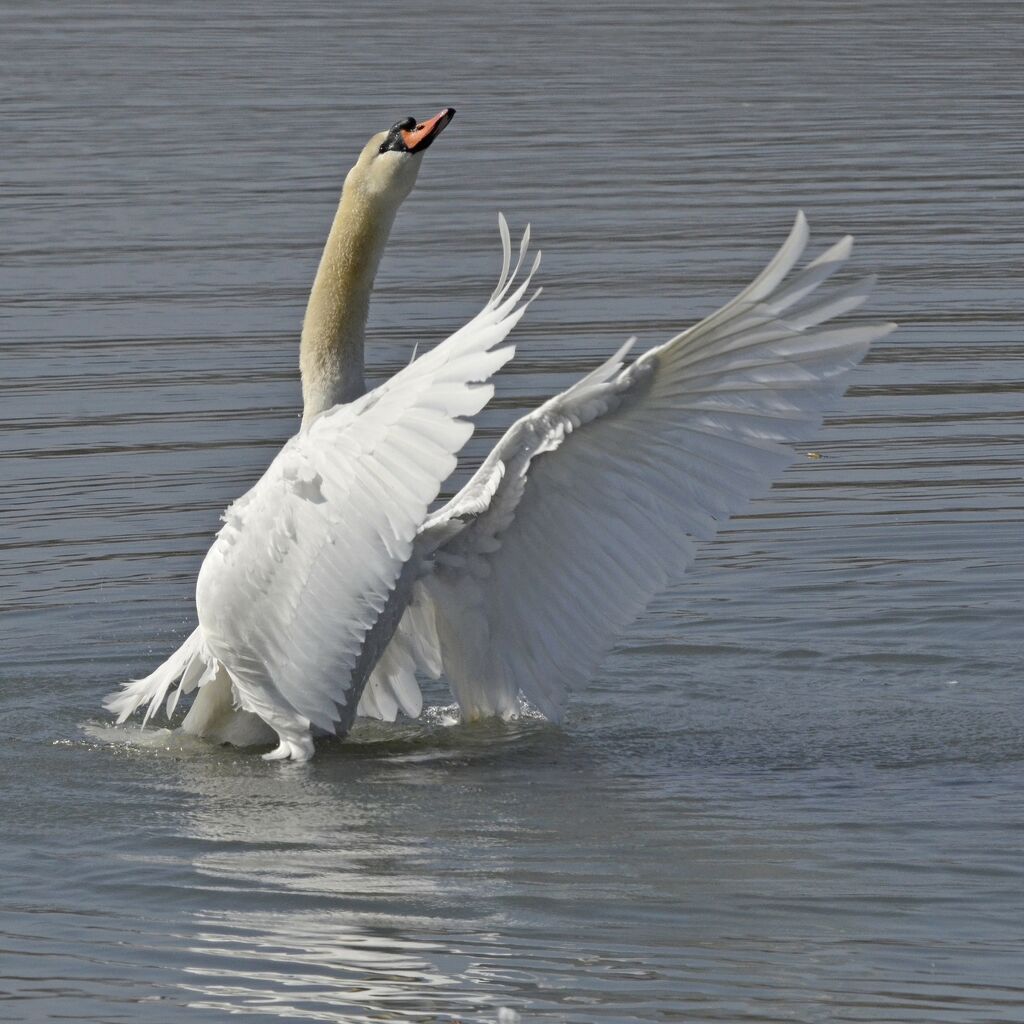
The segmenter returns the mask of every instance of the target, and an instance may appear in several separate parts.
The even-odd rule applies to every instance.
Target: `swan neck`
[[[364,349],[366,324],[375,275],[397,211],[369,201],[357,191],[346,188],[343,192],[317,271],[304,318],[300,349],[300,363],[304,403],[303,420],[305,424],[315,415],[337,404],[351,401],[364,393]]]

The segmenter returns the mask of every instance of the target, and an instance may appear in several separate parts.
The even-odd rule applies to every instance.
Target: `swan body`
[[[172,712],[180,694],[209,687],[216,697],[201,708],[206,723],[249,735],[252,715],[275,733],[279,745],[268,757],[306,760],[313,752],[312,729],[341,733],[348,730],[369,671],[387,646],[402,611],[403,578],[417,530],[473,429],[469,419],[485,405],[494,390],[484,382],[512,356],[512,346],[501,344],[522,315],[531,273],[517,288],[506,272],[483,310],[463,328],[370,393],[306,416],[300,432],[286,443],[257,483],[225,511],[223,526],[202,565],[195,592],[199,626],[177,652],[148,678],[133,682],[106,702],[122,721],[144,702],[153,713],[172,686],[168,708]],[[358,192],[344,229],[334,240],[338,251],[362,246],[374,268],[380,247],[379,211],[398,205],[412,187],[419,160],[417,149],[388,149],[389,132],[372,138],[346,183],[345,193]],[[318,327],[311,350],[342,352],[353,344],[352,323],[357,313],[330,316],[321,311],[311,318]],[[321,306],[350,307],[353,289],[372,287],[372,272],[361,270],[357,283],[322,297]],[[448,110],[433,120],[436,134],[452,114]],[[233,713],[217,710],[229,690]],[[237,721],[233,707],[251,717]],[[415,139],[421,125],[406,130]],[[304,329],[303,351],[310,351]]]
[[[171,715],[180,694],[200,690],[183,726],[199,735],[240,745],[278,740],[271,757],[309,758],[314,727],[342,735],[358,714],[389,720],[422,710],[417,672],[447,678],[465,719],[516,715],[524,698],[553,720],[561,720],[569,694],[587,682],[616,636],[694,557],[695,547],[762,492],[793,456],[785,442],[806,438],[844,387],[844,376],[894,324],[831,325],[831,319],[860,307],[871,290],[871,277],[821,295],[817,289],[842,267],[853,249],[848,236],[794,273],[809,240],[807,221],[800,212],[785,243],[759,276],[724,308],[628,363],[632,340],[582,380],[514,423],[466,485],[438,512],[426,513],[472,429],[466,421],[491,397],[486,381],[513,353],[503,341],[523,312],[526,281],[508,294],[527,250],[528,229],[513,273],[508,225],[499,217],[505,261],[497,290],[476,319],[372,393],[363,393],[363,335],[373,278],[398,206],[412,187],[419,164],[409,140],[432,140],[454,112],[444,111],[429,123],[404,122],[370,140],[348,177],[312,291],[302,333],[303,425],[253,488],[226,511],[224,524],[200,571],[197,589],[198,628],[161,667],[107,700],[121,721],[145,703],[148,717],[166,700]],[[381,171],[378,161],[393,137],[403,163]]]

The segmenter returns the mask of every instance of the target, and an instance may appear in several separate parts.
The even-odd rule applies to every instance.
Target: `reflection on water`
[[[309,4],[241,13],[189,2],[173,8],[13,5],[4,18],[4,270],[0,277],[3,507],[0,511],[0,1019],[168,1022],[189,1019],[492,1021],[507,1006],[532,1022],[897,1020],[949,1024],[1019,1020],[1024,991],[1020,664],[1024,434],[1019,144],[1009,127],[1021,103],[1016,5],[936,3],[623,5],[608,1],[580,13],[547,5],[370,7]],[[383,378],[476,310],[497,271],[496,210],[532,225],[545,252],[544,295],[517,331],[518,350],[468,452],[469,469],[512,419],[571,381],[634,332],[651,344],[725,300],[758,269],[802,206],[820,244],[851,230],[858,238],[855,273],[877,270],[883,280],[870,312],[902,323],[856,374],[848,398],[771,495],[730,528],[622,640],[561,730],[538,722],[454,727],[439,687],[424,722],[362,728],[306,766],[272,766],[165,731],[112,730],[98,702],[117,682],[165,656],[192,627],[194,577],[223,507],[247,487],[298,422],[297,335],[304,300],[345,167],[372,129],[448,103],[460,109],[399,218],[371,319],[370,374]]]
[[[947,1001],[950,976],[934,967],[946,961],[987,987],[971,994],[996,1019],[1010,1020],[1023,991],[1006,968],[1020,952],[1017,909],[989,896],[1019,880],[1017,798],[1007,786],[1020,760],[995,732],[985,736],[987,762],[973,767],[944,751],[919,749],[912,763],[885,765],[886,751],[908,745],[879,732],[865,758],[850,755],[852,706],[837,706],[835,730],[731,709],[731,724],[697,692],[689,695],[694,718],[681,741],[643,716],[620,712],[563,733],[539,723],[454,727],[409,724],[396,731],[369,724],[347,743],[329,744],[316,761],[274,773],[233,751],[212,749],[168,733],[130,755],[145,780],[160,775],[182,806],[162,828],[157,857],[133,844],[127,863],[171,877],[175,904],[160,940],[162,973],[170,963],[176,1000],[206,1010],[322,1017],[340,1020],[494,1019],[499,1006],[516,1006],[549,1020],[617,1019],[670,1005],[722,1020],[715,1007],[819,1005],[824,996],[868,1013],[882,990],[896,1010],[924,1016]],[[959,745],[976,733],[981,706],[947,685],[906,696],[924,710],[915,727]],[[928,711],[963,717],[962,732],[930,723]],[[868,721],[886,710],[882,700],[864,707]],[[945,755],[938,777],[930,765]]]
[[[494,995],[484,987],[486,972],[478,972],[479,995],[460,991],[474,956],[459,949],[457,936],[474,948],[488,943],[480,933],[488,924],[473,915],[474,891],[438,863],[437,836],[425,820],[422,833],[409,832],[402,791],[446,785],[445,766],[430,766],[432,759],[463,760],[466,752],[391,739],[375,744],[371,755],[326,757],[328,768],[315,776],[303,765],[279,778],[225,775],[194,759],[184,759],[177,766],[182,786],[190,793],[190,810],[182,830],[211,848],[192,862],[200,885],[244,895],[251,910],[204,908],[197,915],[188,951],[196,958],[183,984],[192,1007],[229,1010],[244,1006],[252,1012],[320,1012],[355,1021],[380,1019],[384,1015],[421,1020],[446,1012],[497,1009]]]
[[[349,743],[330,746],[314,765],[292,766],[278,776],[256,771],[229,752],[204,753],[173,735],[161,736],[151,748],[170,761],[189,808],[179,823],[181,835],[200,844],[188,865],[204,898],[188,927],[186,997],[191,1007],[261,1013],[325,1014],[342,1020],[433,1019],[435,1014],[476,1014],[491,1021],[502,1004],[584,1007],[596,1000],[622,998],[638,984],[667,994],[683,983],[670,921],[680,912],[671,895],[695,887],[706,894],[729,881],[737,852],[727,848],[708,856],[707,824],[684,797],[675,804],[691,822],[686,835],[672,837],[673,853],[687,866],[676,879],[663,876],[662,851],[650,865],[631,837],[639,825],[656,850],[659,830],[636,807],[637,799],[551,727],[529,722],[452,728],[408,726],[401,733],[368,724]],[[554,758],[568,774],[547,791],[509,800],[500,781],[510,772],[545,770]],[[539,943],[529,922],[576,923],[578,936]],[[569,800],[593,804],[600,794],[600,813],[565,827],[562,809]],[[745,878],[764,852],[757,836],[743,835],[738,852]],[[632,908],[611,937],[604,922],[609,900]],[[776,849],[766,876],[776,880],[789,875],[786,854]],[[653,921],[643,904],[658,905],[667,922]],[[765,969],[751,958],[752,975]],[[581,977],[591,995],[579,994]]]

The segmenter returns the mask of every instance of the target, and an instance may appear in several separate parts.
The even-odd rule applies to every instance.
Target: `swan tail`
[[[118,691],[107,696],[104,701],[104,707],[118,716],[117,723],[122,724],[140,707],[147,705],[143,721],[143,726],[158,711],[166,696],[166,712],[169,717],[173,714],[180,695],[201,686],[217,673],[218,664],[206,647],[200,627],[197,627],[181,646],[153,672],[144,678],[129,681]],[[176,688],[168,695],[168,691],[177,683]]]
[[[217,744],[228,744],[238,747],[246,747],[278,743],[277,733],[255,714],[241,709],[238,705],[228,672],[216,662],[214,677],[200,689],[181,725],[182,731]]]

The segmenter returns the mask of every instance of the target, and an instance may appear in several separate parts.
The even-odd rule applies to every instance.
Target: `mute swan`
[[[348,177],[311,294],[302,333],[303,427],[252,491],[228,510],[226,524],[202,569],[197,592],[200,627],[165,664],[107,701],[122,721],[143,702],[153,714],[174,682],[168,714],[182,692],[201,688],[184,725],[189,731],[242,745],[267,739],[266,722],[280,741],[271,757],[310,757],[310,725],[341,733],[357,713],[393,721],[399,709],[415,717],[422,706],[415,671],[447,678],[465,719],[515,715],[524,697],[557,722],[570,694],[590,679],[614,638],[693,559],[695,547],[766,488],[793,455],[783,442],[808,437],[843,386],[843,377],[894,324],[823,325],[864,303],[874,279],[870,277],[820,296],[815,290],[844,264],[853,248],[847,235],[791,277],[809,239],[802,211],[781,249],[752,283],[719,311],[627,364],[633,339],[583,379],[512,425],[468,483],[441,510],[423,514],[470,429],[453,418],[481,408],[490,389],[467,387],[504,364],[511,348],[495,348],[522,314],[525,284],[504,300],[512,254],[507,224],[499,217],[505,259],[498,289],[482,313],[464,329],[363,398],[363,332],[374,273],[397,208],[412,186],[419,163],[402,154],[386,177],[375,172],[375,154],[388,152],[381,134],[372,139]],[[327,452],[336,439],[357,446],[382,427],[387,414],[373,412],[390,395],[402,420],[381,461],[362,450],[327,467]],[[401,122],[386,137],[413,154],[430,143],[453,113],[445,110],[429,123]],[[431,410],[438,451],[404,427]],[[368,203],[359,184],[365,176],[383,185]],[[309,529],[320,544],[318,562],[305,540]],[[360,472],[357,498],[344,474]],[[447,357],[447,377],[427,377]],[[424,146],[408,146],[409,134],[423,133]],[[435,392],[412,398],[413,382]]]

